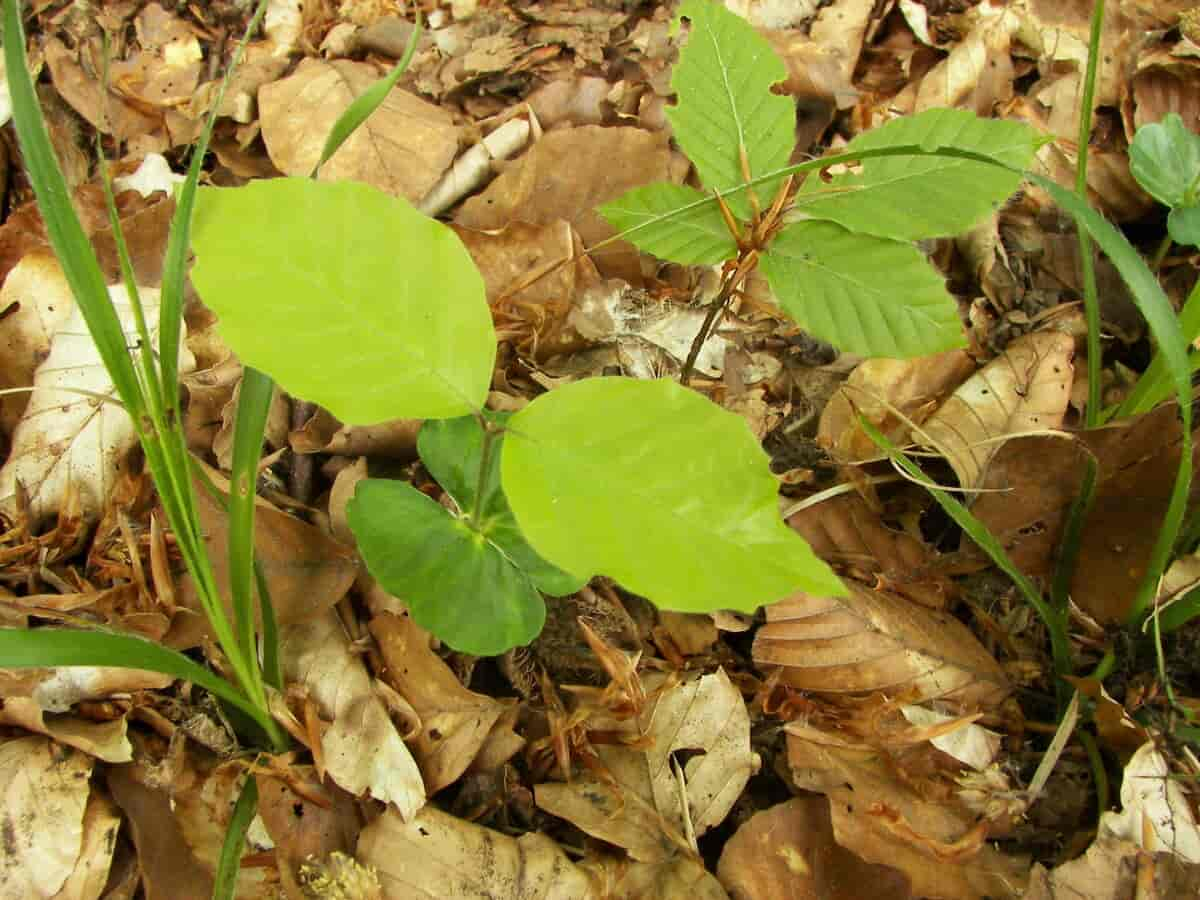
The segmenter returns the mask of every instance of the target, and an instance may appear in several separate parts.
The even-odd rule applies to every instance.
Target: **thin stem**
[[[1107,775],[1103,760],[1095,740],[1090,733],[1081,728],[1076,734],[1089,759],[1097,794],[1098,820],[1108,810],[1109,802],[1109,787]]]
[[[485,491],[489,479],[492,454],[497,440],[502,433],[502,429],[491,422],[481,413],[477,413],[477,419],[484,431],[475,496],[468,519],[468,523],[473,530],[479,531],[481,527],[481,516]]]
[[[1086,410],[1086,423],[1089,428],[1097,427],[1101,420],[1101,320],[1094,268],[1091,238],[1077,217],[1076,222],[1083,279],[1087,334],[1088,396]],[[1087,160],[1094,103],[1096,73],[1100,47],[1100,39],[1104,17],[1104,0],[1095,0],[1092,12],[1088,59],[1084,79],[1079,123],[1076,192],[1082,202],[1087,202]]]
[[[1157,273],[1173,244],[1170,234],[1165,234],[1158,246],[1150,263],[1150,269]]]
[[[757,261],[757,253],[752,250],[740,252],[737,265],[725,275],[720,290],[711,304],[698,332],[693,341],[680,374],[680,383],[687,386],[703,346],[725,310],[741,282]]]

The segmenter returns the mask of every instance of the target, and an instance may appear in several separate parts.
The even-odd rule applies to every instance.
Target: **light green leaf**
[[[663,259],[686,265],[716,265],[737,255],[737,246],[713,198],[690,187],[660,182],[631,190],[618,199],[597,208],[607,221],[640,250]],[[663,219],[677,211],[679,215]]]
[[[705,187],[720,191],[745,182],[741,161],[741,148],[745,151],[751,177],[760,176],[786,166],[794,144],[795,109],[792,98],[771,93],[771,86],[787,79],[787,69],[766,41],[748,22],[712,0],[683,0],[676,16],[690,20],[691,30],[670,83],[678,97],[677,105],[665,109],[677,143],[695,166]],[[752,208],[745,192],[726,200],[738,219],[749,220]],[[763,206],[768,205],[779,182],[770,182],[756,189]]]
[[[199,192],[193,236],[197,260],[191,277],[203,301],[219,315],[221,336],[245,364],[267,373],[289,393],[319,403],[347,424],[368,424],[401,417],[439,418],[461,415],[481,406],[491,381],[495,335],[481,277],[456,234],[403,201],[362,183],[279,178],[232,188],[205,188]]]
[[[622,378],[595,378],[558,388],[538,398],[512,418],[502,457],[502,480],[516,519],[530,544],[545,558],[580,576],[605,573],[662,608],[692,612],[726,608],[749,611],[801,589],[823,595],[844,595],[840,580],[780,518],[776,480],[770,471],[767,456],[742,419],[670,380],[640,381]]]
[[[1168,215],[1168,231],[1172,240],[1180,244],[1194,246],[1200,246],[1200,206],[1194,205],[1173,208]]]
[[[807,217],[832,220],[854,231],[901,240],[916,240],[965,232],[994,211],[1020,186],[1020,173],[974,160],[924,156],[904,156],[864,159],[860,172],[835,175],[828,183],[809,177],[798,194],[798,210]],[[1017,122],[980,118],[966,110],[936,109],[898,119],[856,137],[845,149],[849,152],[899,145],[918,145],[929,151],[947,147],[982,154],[1021,170],[1031,163],[1038,141],[1035,131]]]
[[[844,351],[863,355],[902,358],[918,357],[965,345],[957,304],[945,289],[943,280],[914,245],[852,232],[832,222],[810,221],[791,224],[780,232],[760,259],[761,268],[782,308],[806,330]]]
[[[367,479],[359,483],[346,511],[348,520],[369,571],[387,591],[404,600],[417,623],[458,651],[489,657],[530,642],[541,631],[545,615],[544,602],[527,576],[492,542],[407,483],[391,480]]]
[[[1140,185],[1159,202],[1168,207],[1190,206],[1197,202],[1196,192],[1200,173],[1200,136],[1190,131],[1178,113],[1168,113],[1161,122],[1147,124],[1138,129],[1129,148],[1130,170]]]
[[[481,499],[479,474],[484,440],[483,432],[473,415],[454,419],[430,420],[423,424],[418,437],[418,451],[424,464],[437,481],[452,497],[466,516],[478,508],[478,530],[498,546],[533,582],[538,589],[553,596],[562,596],[579,590],[588,580],[567,573],[541,558],[522,535],[501,486],[499,469],[503,435],[494,438]],[[504,425],[512,414],[483,411],[486,418],[499,425]]]

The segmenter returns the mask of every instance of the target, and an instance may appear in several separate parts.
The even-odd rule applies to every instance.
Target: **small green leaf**
[[[640,250],[663,259],[686,265],[716,265],[737,255],[737,247],[713,198],[690,187],[660,182],[631,190],[618,199],[599,207],[599,211],[609,223]],[[679,210],[680,214],[664,221],[663,216],[671,214]]]
[[[1172,240],[1183,245],[1200,246],[1200,206],[1193,205],[1173,208],[1168,215],[1167,226]]]
[[[759,262],[781,307],[805,329],[842,350],[862,355],[901,358],[918,357],[965,345],[957,304],[945,289],[943,280],[914,245],[852,232],[832,222],[812,221],[794,223],[781,230]]]
[[[1161,203],[1172,208],[1197,204],[1197,181],[1200,176],[1200,136],[1190,131],[1178,114],[1173,112],[1166,115],[1161,122],[1147,124],[1138,129],[1129,148],[1130,170],[1143,189]],[[1172,233],[1172,238],[1182,243],[1194,243],[1182,241]]]
[[[503,434],[494,438],[487,477],[483,480],[483,497],[479,498],[479,476],[484,438],[482,430],[473,415],[454,419],[430,420],[424,423],[418,436],[418,451],[424,464],[437,481],[453,498],[465,515],[478,508],[479,531],[494,543],[528,575],[538,589],[552,596],[562,596],[579,590],[588,580],[564,572],[541,558],[529,545],[520,531],[501,486],[499,468]],[[512,413],[483,412],[486,418],[499,425],[505,425]]]
[[[502,479],[514,514],[530,544],[547,559],[578,576],[603,572],[666,610],[705,611],[727,608],[751,611],[800,589],[823,595],[845,594],[837,577],[779,517],[777,486],[766,455],[742,419],[674,382],[605,377],[580,381],[541,396],[511,419],[502,458]]]
[[[368,424],[401,417],[440,418],[464,414],[481,406],[490,385],[496,340],[481,278],[464,246],[449,228],[420,214],[408,203],[359,182],[317,182],[304,178],[278,178],[235,188],[204,188],[198,195],[193,237],[197,260],[191,277],[204,302],[219,315],[221,335],[243,362],[272,376],[287,392],[321,404],[346,424]]]
[[[795,109],[792,98],[771,93],[770,87],[787,79],[787,69],[768,43],[748,22],[712,0],[683,0],[676,17],[689,19],[692,28],[670,82],[678,97],[678,104],[665,109],[677,143],[695,166],[705,187],[719,192],[746,182],[741,162],[744,148],[751,178],[761,176],[787,165],[794,143]],[[749,220],[752,208],[744,191],[726,200],[738,219]],[[779,182],[770,182],[755,189],[768,206]]]
[[[369,571],[386,590],[406,602],[415,622],[457,650],[479,656],[495,655],[533,640],[543,627],[545,604],[529,578],[492,542],[407,483],[389,480],[367,479],[359,483],[347,509],[347,518]]]
[[[974,160],[921,156],[873,157],[862,162],[860,172],[837,174],[827,183],[811,177],[806,180],[797,198],[799,211],[807,217],[832,220],[854,231],[897,240],[916,240],[965,232],[998,208],[1020,186],[1021,173]],[[1032,161],[1037,143],[1036,132],[1017,122],[980,118],[965,110],[933,109],[916,115],[899,118],[855,138],[845,149],[849,152],[899,145],[918,145],[930,152],[944,147],[983,154],[1016,169],[1024,169]]]

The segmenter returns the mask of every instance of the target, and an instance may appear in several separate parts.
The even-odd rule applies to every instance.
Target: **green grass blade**
[[[992,560],[994,564],[1012,579],[1026,600],[1039,615],[1049,632],[1053,662],[1058,675],[1072,674],[1073,667],[1065,617],[1049,605],[1035,585],[1012,561],[1003,547],[983,524],[952,495],[931,485],[920,468],[910,460],[884,435],[860,414],[859,421],[866,434],[887,454],[893,463],[924,486],[943,509]]]
[[[260,605],[262,641],[262,663],[263,677],[267,684],[279,691],[284,690],[284,678],[281,658],[279,652],[280,643],[278,623],[271,598],[269,587],[262,565],[256,556],[254,564],[254,571]]]
[[[341,146],[370,116],[382,103],[411,63],[423,30],[423,21],[420,8],[417,6],[414,26],[401,59],[388,75],[371,85],[345,109],[330,130],[318,161],[310,176],[316,179],[321,168],[337,151]]]
[[[254,774],[249,774],[244,783],[225,833],[214,881],[213,900],[231,900],[235,897],[241,858],[245,844],[245,837],[257,810],[258,796],[257,785]]]
[[[1200,615],[1200,588],[1194,588],[1185,595],[1160,611],[1159,616],[1159,622],[1162,632],[1169,633],[1180,628]]]
[[[1090,238],[1086,230],[1076,223],[1084,290],[1084,302],[1087,325],[1087,347],[1088,391],[1086,411],[1086,423],[1089,428],[1097,427],[1101,422],[1102,411],[1101,386],[1101,318]],[[1092,13],[1088,54],[1079,119],[1078,154],[1075,191],[1081,200],[1087,203],[1087,165],[1094,105],[1095,84],[1104,14],[1104,0],[1095,0]]]
[[[274,724],[264,711],[260,711],[228,682],[180,653],[140,637],[112,632],[42,628],[35,630],[0,628],[0,667],[15,668],[64,666],[113,666],[158,672],[195,683],[244,712],[264,727]]]
[[[19,10],[19,0],[4,0],[4,55],[13,110],[13,118],[26,168],[41,211],[49,239],[120,398],[136,424],[144,407],[144,400],[119,320],[112,306],[105,281],[90,243],[72,205],[70,192],[54,154],[26,62],[24,50],[26,39]]]
[[[231,595],[237,634],[243,653],[249,658],[256,658],[254,602],[254,513],[258,468],[266,422],[275,385],[270,377],[246,365],[239,393],[233,446],[228,513],[228,552]]]
[[[228,85],[242,58],[245,48],[266,12],[268,0],[260,0],[253,17],[248,24],[214,100],[203,131],[193,149],[187,175],[176,197],[177,206],[172,219],[163,269],[161,292],[159,350],[162,381],[171,412],[178,417],[178,360],[181,337],[185,283],[191,240],[191,229],[198,183],[218,112]]]
[[[1160,350],[1137,381],[1134,388],[1118,408],[1115,414],[1117,418],[1144,414],[1171,394],[1171,382],[1167,364]],[[1190,343],[1200,336],[1200,281],[1191,291],[1179,316],[1179,324],[1184,340]],[[1193,371],[1200,367],[1200,359],[1193,355],[1192,360]]]

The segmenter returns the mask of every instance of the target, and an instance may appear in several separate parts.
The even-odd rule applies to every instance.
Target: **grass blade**
[[[228,552],[231,595],[237,636],[246,657],[256,657],[254,603],[254,513],[258,468],[266,422],[275,385],[270,377],[246,365],[239,393],[234,437],[228,510]]]
[[[228,682],[180,653],[140,637],[108,631],[42,628],[35,630],[0,628],[0,667],[17,668],[65,666],[113,666],[158,672],[193,682],[246,713],[263,727],[274,724],[266,714],[249,701]]]
[[[411,63],[423,30],[423,19],[418,6],[413,28],[401,59],[388,75],[372,84],[345,109],[330,130],[318,161],[311,174],[311,178],[316,178],[321,168],[353,133],[382,103]]]
[[[214,881],[213,900],[232,900],[236,895],[237,881],[246,835],[257,810],[258,796],[257,785],[254,775],[249,774],[244,783],[225,833]]]

